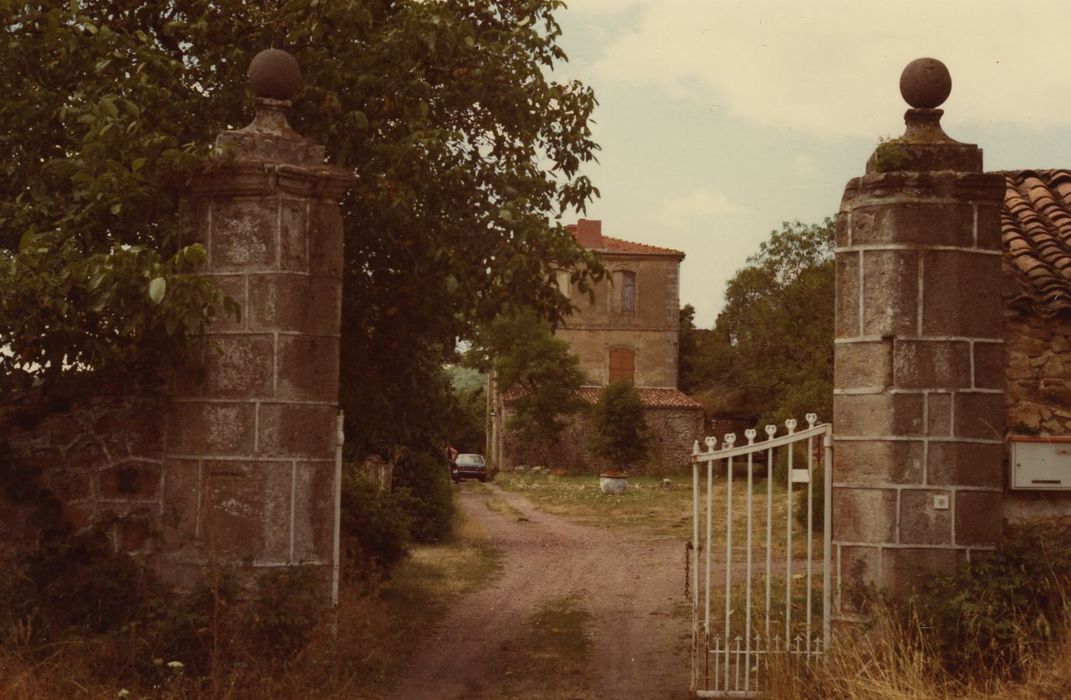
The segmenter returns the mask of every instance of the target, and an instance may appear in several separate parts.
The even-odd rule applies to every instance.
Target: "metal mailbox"
[[[1071,490],[1071,437],[1061,436],[1013,436],[1009,438],[1010,448],[1010,488],[1014,490]]]

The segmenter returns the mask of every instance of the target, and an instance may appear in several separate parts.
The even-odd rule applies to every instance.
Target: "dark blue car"
[[[451,477],[454,482],[459,482],[463,479],[470,479],[475,478],[482,482],[486,481],[488,477],[488,471],[484,458],[478,454],[463,454],[457,455],[451,463]]]

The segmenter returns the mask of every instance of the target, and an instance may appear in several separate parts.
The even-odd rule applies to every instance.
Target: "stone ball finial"
[[[287,52],[277,49],[267,49],[257,54],[250,63],[247,75],[250,87],[256,97],[280,100],[291,100],[301,86],[302,80],[300,67],[295,58]]]
[[[951,92],[952,82],[948,68],[940,61],[933,58],[919,58],[909,63],[903,70],[900,80],[900,90],[904,99],[911,107],[921,109],[934,109],[943,104]]]

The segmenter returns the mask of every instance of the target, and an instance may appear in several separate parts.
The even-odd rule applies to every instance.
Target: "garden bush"
[[[450,533],[454,510],[453,490],[447,465],[443,459],[427,452],[418,451],[406,453],[396,465],[393,474],[393,491],[410,519],[410,533],[415,542],[439,542]]]
[[[952,576],[934,578],[923,590],[904,614],[915,615],[947,670],[955,676],[967,676],[983,667],[999,679],[1015,679],[1020,677],[1040,646],[1055,641],[1065,629],[1071,585],[1071,523],[1050,521],[1011,528],[998,548],[992,553],[975,553],[971,562]]]
[[[389,576],[390,570],[406,556],[410,534],[411,518],[403,506],[403,499],[389,492],[381,492],[376,482],[350,465],[343,472],[341,500],[341,529],[346,545],[347,573],[365,582],[375,582]]]

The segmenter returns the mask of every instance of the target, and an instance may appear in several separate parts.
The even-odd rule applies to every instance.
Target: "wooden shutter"
[[[634,383],[635,357],[635,352],[630,349],[611,349],[609,355],[609,382],[612,383],[616,381],[626,380]]]

